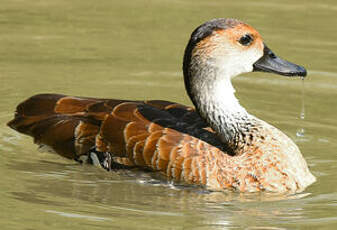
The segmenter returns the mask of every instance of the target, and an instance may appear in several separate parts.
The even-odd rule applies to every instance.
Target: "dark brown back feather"
[[[49,146],[62,156],[72,159],[76,159],[82,155],[87,154],[91,148],[95,147],[97,151],[110,152],[114,158],[116,162],[127,165],[132,165],[161,171],[169,177],[177,180],[181,179],[195,183],[202,183],[204,179],[198,169],[192,167],[192,157],[198,157],[206,149],[210,148],[219,150],[223,146],[214,133],[205,124],[193,108],[170,102],[157,100],[149,101],[133,101],[72,97],[56,94],[40,94],[32,97],[18,105],[14,119],[8,123],[10,127],[20,132],[34,137],[35,143]]]

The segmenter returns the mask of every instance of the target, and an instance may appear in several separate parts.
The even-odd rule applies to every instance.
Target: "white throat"
[[[222,75],[226,73],[218,69],[212,69],[214,70],[209,72],[210,68],[207,68],[202,71],[198,71],[198,76],[194,75],[192,83],[192,94],[193,100],[200,114],[217,133],[222,141],[227,144],[235,143],[242,138],[252,124],[254,124],[254,117],[247,113],[247,112],[240,104],[238,100],[235,96],[235,90],[231,82],[231,77]]]
[[[218,80],[215,84],[213,88],[213,92],[208,92],[208,95],[211,97],[214,104],[228,114],[236,113],[240,113],[244,114],[247,113],[245,109],[241,106],[238,100],[235,95],[235,90],[229,78],[225,78],[221,80]]]

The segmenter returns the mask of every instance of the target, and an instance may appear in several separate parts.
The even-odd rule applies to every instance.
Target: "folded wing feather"
[[[205,124],[193,108],[166,101],[132,101],[75,97],[57,94],[40,94],[32,97],[18,105],[14,119],[7,124],[12,128],[33,137],[36,143],[50,146],[59,154],[67,158],[76,159],[88,153],[91,148],[95,147],[98,151],[111,153],[115,160],[121,164],[137,166],[160,171],[169,177],[178,180],[182,179],[187,182],[202,183],[205,178],[199,175],[204,175],[204,169],[197,164],[197,158],[202,158],[204,149],[214,148],[217,143],[215,135]],[[200,137],[213,136],[214,143],[207,143]]]

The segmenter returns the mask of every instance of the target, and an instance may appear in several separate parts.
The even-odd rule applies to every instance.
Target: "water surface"
[[[122,1],[102,0],[98,1],[64,0],[51,1],[35,0],[2,0],[0,12],[0,135],[0,229],[195,229],[336,229],[337,223],[337,158],[337,123],[336,119],[337,107],[337,42],[336,20],[337,6],[334,0],[327,1],[303,0],[295,1],[256,1],[146,0]],[[191,104],[184,90],[181,67],[184,48],[192,30],[201,23],[214,17],[234,17],[245,21],[259,30],[268,45],[277,54],[309,68],[309,75],[305,82],[305,120],[300,119],[302,100],[301,80],[260,73],[245,74],[234,80],[238,96],[248,111],[280,128],[298,144],[318,181],[303,193],[288,197],[265,194],[207,193],[198,189],[176,187],[151,181],[147,174],[131,172],[108,173],[94,167],[80,165],[52,154],[38,152],[31,139],[7,128],[4,124],[12,118],[15,107],[22,100],[34,94],[49,92],[83,96],[135,99],[161,99]],[[302,128],[306,131],[304,137],[296,137],[296,132]]]

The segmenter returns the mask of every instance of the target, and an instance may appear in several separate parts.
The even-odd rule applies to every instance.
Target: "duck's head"
[[[198,78],[207,76],[214,77],[226,77],[230,78],[243,73],[255,71],[259,71],[275,73],[280,75],[289,76],[306,76],[306,72],[305,68],[282,59],[276,56],[265,44],[259,33],[252,27],[236,19],[225,19],[222,18],[209,21],[196,28],[192,34],[185,51],[183,70],[184,70],[185,84],[189,88],[191,83]],[[208,82],[216,79],[207,79]]]

